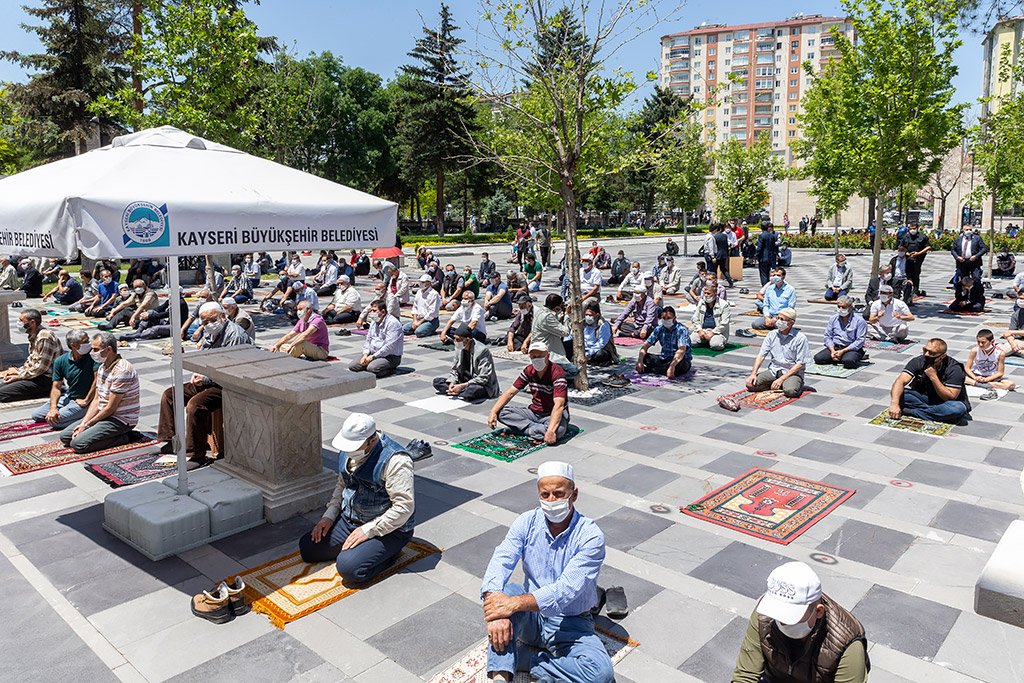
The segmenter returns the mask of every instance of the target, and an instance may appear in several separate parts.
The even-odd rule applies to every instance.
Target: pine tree
[[[424,28],[425,36],[417,40],[414,48],[408,55],[419,63],[402,67],[402,72],[410,78],[403,79],[404,93],[401,104],[404,109],[399,135],[405,154],[406,175],[420,183],[432,174],[435,180],[437,225],[438,235],[444,235],[444,173],[458,168],[456,159],[469,153],[470,145],[466,138],[476,131],[476,113],[470,103],[469,77],[457,64],[457,49],[464,41],[454,36],[455,28],[448,5],[442,4],[438,29]]]
[[[22,138],[41,149],[42,157],[49,159],[61,158],[85,151],[85,141],[94,134],[92,118],[87,106],[99,97],[113,93],[131,77],[123,56],[131,38],[118,28],[118,4],[111,0],[41,0],[41,7],[24,7],[27,13],[41,20],[42,25],[21,27],[37,35],[45,51],[39,54],[24,54],[17,52],[0,52],[0,58],[11,61],[32,72],[26,83],[8,85],[8,96],[19,117]],[[102,117],[99,122],[101,131],[118,130],[118,122]]]

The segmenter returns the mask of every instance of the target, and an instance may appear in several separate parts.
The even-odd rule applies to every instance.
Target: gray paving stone
[[[822,479],[822,482],[838,486],[849,489],[855,489],[856,493],[846,501],[842,505],[861,509],[886,488],[884,485],[857,479],[837,474],[831,473]]]
[[[813,440],[791,452],[791,455],[820,462],[838,465],[843,463],[858,452],[859,448],[822,440]]]
[[[933,658],[939,650],[959,615],[959,610],[922,598],[875,584],[851,611],[862,622],[871,642],[879,643],[915,657]]]
[[[626,595],[628,605],[631,611],[641,607],[657,594],[663,590],[662,586],[634,574],[617,569],[606,561],[602,566],[598,579],[598,585],[603,588],[618,586],[622,587]]]
[[[3,534],[34,564],[39,567],[102,547],[117,552],[125,547],[123,543],[102,529],[103,515],[103,505],[97,504],[64,511],[54,516],[43,515],[7,525],[3,529]]]
[[[935,444],[933,443],[938,437],[913,433],[906,430],[900,430],[883,427],[878,427],[877,430],[883,432],[873,440],[875,445],[906,449],[918,452],[925,451]]]
[[[1024,683],[1024,671],[1016,654],[1024,651],[1024,629],[967,612],[962,612],[935,658],[954,670],[983,681],[1014,683]]]
[[[716,683],[730,679],[735,666],[740,647],[750,618],[735,617],[681,665],[678,669],[707,683]]]
[[[432,413],[418,415],[396,422],[395,425],[414,431],[421,432],[430,429],[436,430],[439,426],[456,421],[459,418],[449,413],[436,414]],[[479,432],[486,431],[486,425],[481,424]],[[469,438],[476,434],[470,433],[463,438]]]
[[[483,456],[476,458],[468,456],[456,456],[434,464],[421,470],[417,470],[417,475],[422,475],[439,482],[452,483],[458,480],[492,468],[492,464],[483,461]]]
[[[756,598],[765,593],[767,578],[773,569],[789,560],[782,556],[737,541],[730,544],[687,574],[693,577],[723,587],[750,598]]]
[[[970,473],[969,469],[946,464],[933,462],[920,459],[916,459],[897,475],[898,479],[955,490],[965,482]]]
[[[1013,469],[1019,471],[1024,468],[1024,451],[1001,447],[994,447],[985,459],[984,462],[991,465]]]
[[[727,423],[707,431],[702,435],[715,439],[737,444],[743,444],[755,438],[764,434],[767,430],[751,426],[738,423]]]
[[[41,478],[0,486],[0,505],[29,499],[34,497],[74,487],[66,478],[58,475],[49,475]]]
[[[776,459],[759,456],[748,455],[743,453],[729,452],[701,466],[702,469],[735,478],[754,468],[762,468],[769,469],[774,467],[777,463]]]
[[[883,569],[889,569],[915,540],[916,536],[849,518],[831,536],[817,546],[817,550],[849,559]]]
[[[960,435],[973,436],[998,440],[1002,439],[1010,428],[1010,425],[976,419],[971,419],[966,424],[958,425],[954,431]]]
[[[489,530],[453,547],[444,550],[442,559],[446,562],[455,566],[475,576],[482,578],[495,548],[503,541],[508,531],[508,527],[499,526]]]
[[[537,483],[535,479],[530,479],[484,499],[489,504],[509,510],[518,514],[537,507],[539,498]]]
[[[435,668],[438,662],[450,659],[487,635],[480,605],[456,593],[445,598],[371,637],[366,642],[412,673],[422,676]]]
[[[572,406],[575,411],[582,409],[597,413],[627,419],[634,418],[652,410],[651,406],[623,399],[617,399],[608,401],[591,407],[577,406]]]
[[[82,681],[113,682],[119,679],[92,650],[4,556],[0,556],[0,594],[4,595],[5,607],[4,628],[0,629],[0,649],[3,653],[3,679],[11,681],[51,681],[63,683]]]
[[[626,507],[622,507],[599,518],[596,522],[604,534],[606,545],[623,551],[627,551],[662,531],[672,525],[672,521],[665,516],[642,512]]]
[[[1019,518],[1019,515],[991,509],[958,501],[951,500],[939,511],[931,525],[937,528],[993,542],[998,542],[1011,522]]]
[[[825,433],[845,422],[843,420],[825,416],[810,414],[804,414],[793,418],[782,424],[784,426],[811,431],[819,433]]]
[[[634,495],[639,497],[643,497],[678,478],[677,474],[646,465],[636,464],[600,482],[602,486]]]
[[[215,548],[237,561],[241,561],[246,558],[286,543],[293,542],[297,551],[299,539],[304,535],[309,533],[312,529],[307,520],[301,517],[295,517],[276,524],[264,524],[211,544]]]
[[[869,420],[875,418],[881,411],[888,406],[880,404],[875,404],[858,412],[855,416]]]
[[[400,401],[386,397],[382,397],[358,405],[358,412],[364,412],[371,415],[405,405]]]
[[[275,683],[301,676],[323,663],[322,658],[283,630],[277,630],[257,638],[169,679],[170,683],[203,683],[221,680],[243,680],[255,683]],[[341,681],[348,680],[343,677],[335,680]]]
[[[682,440],[673,437],[656,433],[645,433],[616,445],[620,450],[657,457],[682,448],[686,445]]]

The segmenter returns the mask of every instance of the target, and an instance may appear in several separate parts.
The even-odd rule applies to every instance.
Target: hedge
[[[834,232],[819,232],[813,236],[809,234],[800,234],[782,235],[785,242],[792,248],[833,249],[835,242]],[[839,248],[845,250],[858,249],[869,250],[871,246],[868,233],[839,234]],[[1016,253],[1024,252],[1024,236],[1010,237],[1003,233],[996,233],[995,238],[995,250],[999,252],[1005,250]],[[958,234],[947,232],[940,236],[931,236],[931,244],[933,251],[949,251]],[[896,250],[896,236],[891,234],[882,237],[882,249],[886,251]],[[990,243],[986,231],[981,231],[986,244]]]
[[[515,236],[509,237],[508,233],[458,233],[446,235],[442,237],[432,236],[411,236],[403,241],[403,246],[411,248],[415,251],[420,246],[455,245],[460,244],[500,244],[509,245]],[[602,228],[582,229],[578,231],[578,239],[596,239],[622,237],[637,237],[649,235],[663,235],[683,233],[682,225],[659,228],[651,228],[643,230],[623,228],[606,229]],[[708,225],[688,226],[688,233],[696,234],[708,231]],[[552,239],[559,240],[564,239],[564,234],[557,233],[552,235]]]

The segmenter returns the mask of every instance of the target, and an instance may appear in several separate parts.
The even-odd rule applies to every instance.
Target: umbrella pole
[[[178,259],[172,256],[167,258],[167,268],[169,275],[169,285],[170,291],[168,295],[173,355],[172,367],[173,371],[172,381],[173,393],[175,435],[173,439],[177,456],[178,484],[177,494],[185,497],[188,493],[187,484],[187,472],[185,456],[185,438],[184,401],[183,382],[181,328],[180,300]]]

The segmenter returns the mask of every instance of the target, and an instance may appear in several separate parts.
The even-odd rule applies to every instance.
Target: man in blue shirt
[[[635,370],[639,373],[664,374],[671,380],[690,371],[692,360],[689,330],[676,320],[675,312],[673,306],[666,306],[662,311],[659,324],[651,333],[640,349]],[[650,358],[647,352],[653,345],[661,343],[661,354]]]
[[[584,320],[584,341],[587,363],[589,365],[608,365],[618,360],[618,355],[612,338],[611,325],[602,317],[599,304],[592,302],[586,306]]]
[[[574,509],[578,495],[572,467],[564,462],[550,461],[539,465],[538,474],[539,507],[520,515],[512,524],[505,538],[492,555],[481,588],[489,644],[487,671],[493,681],[512,681],[522,652],[516,642],[539,648],[530,658],[530,674],[541,681],[567,680],[577,683],[611,683],[615,680],[612,663],[600,639],[595,633],[591,610],[598,603],[597,580],[605,555],[605,539],[597,524]],[[525,586],[507,583],[520,560],[523,566]]]
[[[867,325],[862,316],[853,314],[852,302],[848,296],[840,296],[837,301],[837,313],[829,320],[824,335],[825,348],[814,356],[814,362],[819,365],[841,364],[848,369],[856,368],[864,356],[863,348],[867,333]]]
[[[489,320],[506,320],[512,317],[513,313],[512,300],[507,285],[501,281],[501,275],[495,272],[490,275],[490,283],[486,288],[483,306],[487,313]]]
[[[787,308],[796,309],[796,298],[795,289],[785,281],[786,273],[785,268],[777,267],[772,271],[769,283],[758,294],[758,299],[754,305],[764,314],[764,318],[753,323],[752,328],[756,330],[775,329],[778,314],[781,310]]]

